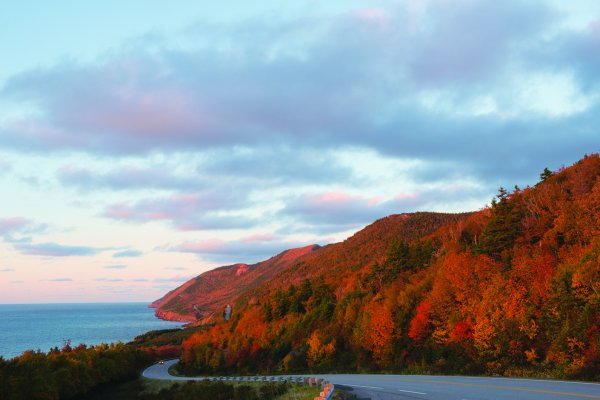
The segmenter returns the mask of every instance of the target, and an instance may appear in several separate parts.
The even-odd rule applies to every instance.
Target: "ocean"
[[[45,352],[54,347],[61,348],[66,341],[70,340],[71,346],[75,347],[79,344],[94,345],[121,341],[126,343],[139,335],[151,330],[178,328],[184,324],[160,320],[154,316],[154,309],[149,309],[147,303],[78,303],[76,304],[22,304],[16,305],[0,304],[0,355],[6,359],[17,356],[26,350],[40,350]]]

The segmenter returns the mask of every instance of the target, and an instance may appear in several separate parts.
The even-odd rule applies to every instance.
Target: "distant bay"
[[[156,318],[152,309],[148,309],[148,303],[75,303],[71,304],[0,304],[0,355],[6,359],[14,357],[29,349],[47,351],[54,347],[61,348],[68,339],[73,347],[81,343],[88,345],[96,345],[101,343],[122,342],[127,342],[139,335],[151,330],[176,328],[181,327],[181,323],[165,321]]]

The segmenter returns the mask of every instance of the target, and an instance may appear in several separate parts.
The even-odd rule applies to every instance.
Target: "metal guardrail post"
[[[314,383],[318,387],[322,385],[323,390],[320,392],[319,396],[314,398],[314,400],[330,400],[333,398],[335,389],[334,385],[330,383],[326,383],[323,379],[318,379],[318,385],[317,383],[317,379],[313,378],[308,378],[308,382],[311,387],[314,386],[310,383]]]

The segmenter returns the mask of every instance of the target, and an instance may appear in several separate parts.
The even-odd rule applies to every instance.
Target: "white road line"
[[[495,379],[509,381],[528,381],[548,383],[563,383],[570,384],[591,385],[600,385],[599,383],[593,382],[572,381],[562,380],[539,379],[529,378],[516,378],[494,377],[470,376],[464,376],[463,378],[484,380],[487,379]]]
[[[507,380],[526,381],[540,382],[549,383],[547,382],[556,383],[578,384],[583,385],[599,385],[598,383],[592,382],[571,381],[557,380],[548,380],[538,379],[518,378],[502,378]]]
[[[403,392],[417,394],[426,395],[427,393],[420,392],[414,391],[404,390],[398,389],[398,391]]]
[[[350,385],[350,384],[347,386],[356,387],[366,388],[375,389],[383,389],[383,387],[368,386],[360,385]]]

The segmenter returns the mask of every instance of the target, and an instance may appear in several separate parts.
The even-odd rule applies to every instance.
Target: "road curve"
[[[438,376],[406,375],[373,375],[351,374],[337,374],[335,375],[310,375],[321,377],[337,385],[352,387],[359,399],[368,398],[375,400],[509,400],[529,400],[600,399],[600,383],[548,380],[476,377]],[[162,364],[155,364],[143,371],[143,376],[150,379],[177,380],[200,380],[204,377],[179,377],[170,375],[168,369],[179,360],[169,360]]]
[[[143,371],[142,376],[149,379],[166,380],[186,381],[191,380],[202,380],[202,377],[182,377],[174,376],[169,373],[169,368],[173,365],[180,361],[177,359],[173,359],[171,360],[167,360],[162,364],[156,363],[147,368]]]

